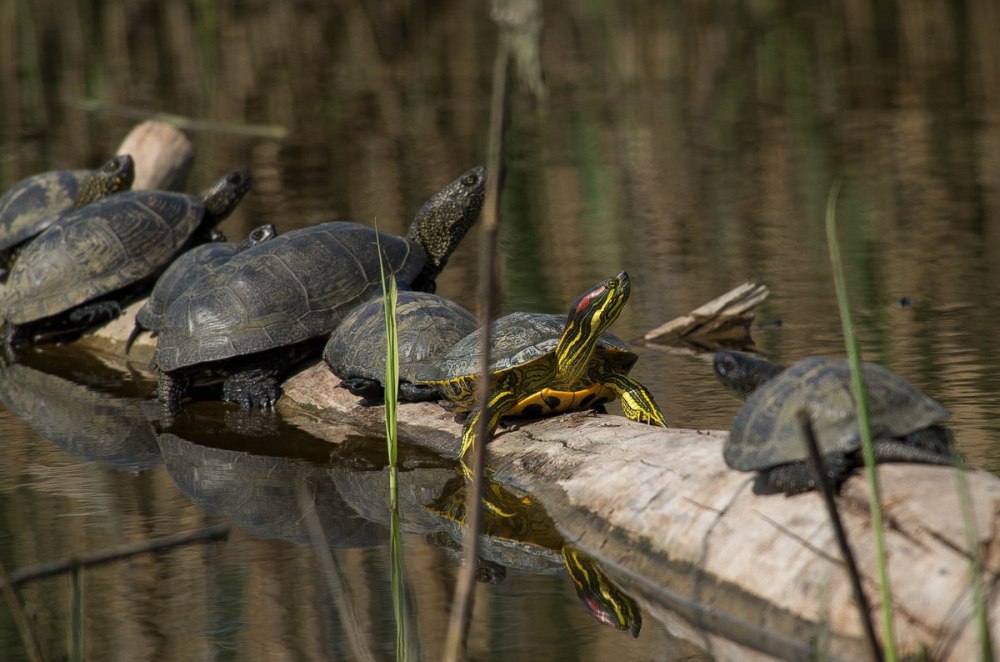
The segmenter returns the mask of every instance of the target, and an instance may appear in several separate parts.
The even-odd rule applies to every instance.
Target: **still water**
[[[779,361],[843,350],[822,225],[825,199],[834,180],[842,182],[838,215],[856,322],[865,357],[887,365],[948,406],[960,445],[972,465],[1000,472],[998,345],[1000,277],[1000,14],[991,0],[950,3],[872,3],[829,0],[790,10],[781,3],[545,3],[541,54],[547,94],[536,102],[521,88],[513,95],[501,236],[502,310],[563,311],[580,292],[624,267],[633,280],[633,295],[614,332],[631,339],[751,278],[768,284],[772,295],[757,311],[756,349]],[[189,187],[195,191],[236,165],[252,169],[255,189],[221,228],[234,238],[267,221],[284,230],[330,219],[356,220],[401,233],[424,198],[484,157],[495,30],[486,6],[475,3],[141,3],[32,1],[0,14],[0,185],[36,171],[101,163],[142,113],[166,112],[212,122],[188,130],[199,151]],[[7,570],[225,521],[234,525],[227,543],[193,546],[91,571],[84,575],[84,647],[88,659],[384,659],[395,651],[384,522],[345,498],[327,445],[270,419],[233,434],[226,425],[231,409],[198,405],[194,436],[159,434],[142,413],[152,385],[65,349],[32,357],[18,381],[5,384],[0,423],[0,558]],[[501,583],[479,585],[469,650],[474,659],[686,659],[699,654],[648,617],[637,639],[592,620],[565,575],[514,566]],[[650,387],[674,426],[726,428],[738,405],[713,381],[706,354],[641,345],[634,375]],[[441,650],[455,568],[448,551],[427,543],[415,524],[404,544],[420,657],[434,660]],[[29,623],[49,659],[68,651],[70,582],[58,577],[31,584],[20,592]],[[341,582],[332,589],[304,535],[293,484],[306,483],[326,524]],[[471,233],[439,281],[439,291],[475,311],[479,234]],[[0,614],[0,646],[12,660],[26,655],[8,611]],[[435,472],[434,459],[420,457],[413,472]]]

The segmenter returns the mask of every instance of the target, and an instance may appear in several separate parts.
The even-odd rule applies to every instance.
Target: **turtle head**
[[[256,228],[250,232],[245,240],[238,246],[238,253],[247,249],[274,238],[277,234],[275,227],[271,224],[265,224]]]
[[[122,191],[129,190],[133,183],[135,175],[134,161],[130,155],[124,154],[114,157],[106,162],[91,175],[83,184],[77,194],[74,204],[74,209],[78,209],[97,200]]]
[[[426,253],[427,261],[423,270],[412,285],[412,290],[434,292],[436,276],[442,271],[450,256],[479,216],[485,196],[487,169],[483,166],[476,166],[466,172],[429,198],[418,211],[408,231],[407,238],[419,243]]]
[[[763,384],[773,378],[785,368],[756,356],[740,352],[723,350],[715,353],[713,360],[713,369],[716,375],[729,390],[743,398],[747,397]]]
[[[604,281],[582,294],[571,306],[564,331],[556,348],[558,369],[561,382],[575,384],[586,371],[600,336],[618,317],[630,295],[630,281],[627,272],[623,272]]]
[[[210,226],[216,225],[228,216],[251,188],[252,181],[248,169],[237,169],[226,174],[201,194],[206,213],[204,224]]]

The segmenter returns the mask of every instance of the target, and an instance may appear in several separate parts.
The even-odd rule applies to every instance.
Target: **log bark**
[[[720,659],[809,659],[825,653],[828,659],[867,659],[862,627],[827,516],[818,494],[757,496],[751,491],[753,476],[729,470],[722,461],[723,431],[651,428],[613,415],[575,413],[523,423],[519,428],[501,432],[488,447],[493,478],[542,502],[566,539],[602,561],[604,570],[650,614],[666,624],[673,634],[692,640]],[[893,463],[879,467],[887,526],[887,544],[897,639],[902,652],[928,651],[935,660],[978,660],[976,633],[971,607],[966,537],[953,468]],[[327,422],[350,423],[375,436],[383,432],[382,407],[363,407],[320,362],[287,379],[279,409],[286,419],[322,437]],[[1000,618],[1000,600],[996,588],[1000,556],[996,533],[1000,508],[1000,478],[972,470],[967,475],[972,496],[991,622]],[[866,482],[860,472],[846,483],[837,501],[874,610],[878,608],[877,579]],[[400,436],[446,455],[456,454],[461,427],[450,413],[435,403],[403,404],[399,407]],[[119,351],[131,322],[125,318],[85,339],[85,344]],[[135,352],[142,357],[152,352],[151,342],[144,338]]]

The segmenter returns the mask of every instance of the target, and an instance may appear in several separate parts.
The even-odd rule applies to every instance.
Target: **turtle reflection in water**
[[[55,368],[76,370],[81,374],[97,375],[106,384],[123,384],[122,376],[95,361],[89,363],[85,355],[68,360],[64,357],[50,359],[44,370],[22,364],[0,365],[0,400],[5,408],[34,429],[39,434],[75,457],[88,461],[95,461],[124,471],[139,472],[152,468],[160,462],[155,433],[139,399],[101,391],[60,375],[48,373],[47,369]]]
[[[505,512],[503,517],[484,509],[480,571],[489,572],[490,568],[483,571],[482,560],[508,567],[515,567],[538,573],[553,573],[565,568],[582,603],[596,620],[637,637],[643,623],[637,603],[607,578],[596,560],[565,542],[545,510],[528,497],[518,497],[505,490],[496,482],[488,481],[484,498]],[[463,539],[467,481],[456,477],[446,484],[440,496],[426,507],[441,517],[446,530],[456,542]]]
[[[846,360],[811,357],[785,368],[750,355],[728,351],[716,353],[713,363],[715,372],[727,387],[746,399],[734,422],[723,449],[726,465],[741,471],[760,471],[762,481],[755,486],[755,491],[780,490],[790,495],[815,489],[817,479],[809,466],[797,415],[800,410],[808,411],[822,453],[828,478],[838,487],[855,468],[864,465],[859,451],[861,443],[849,364]],[[876,462],[915,462],[945,465],[952,464],[953,442],[951,431],[937,424],[949,414],[940,403],[924,395],[896,374],[879,365],[864,362],[862,369]]]

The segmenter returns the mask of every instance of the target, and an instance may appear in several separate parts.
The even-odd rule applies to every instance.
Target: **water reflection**
[[[205,405],[193,408],[183,424],[157,436],[164,464],[180,489],[210,515],[225,515],[259,537],[306,543],[310,541],[297,493],[304,485],[331,548],[352,548],[385,545],[389,533],[388,475],[383,441],[360,437],[345,427],[339,440],[321,442],[279,423],[280,435],[264,437],[221,427],[209,413],[216,408]],[[529,497],[517,497],[491,482],[488,497],[511,516],[502,518],[485,512],[480,573],[483,583],[500,584],[509,567],[532,573],[561,574],[568,571],[583,606],[599,621],[638,636],[642,621],[637,605],[606,577],[595,560],[568,547],[545,510]],[[402,446],[399,461],[399,509],[403,532],[422,534],[433,544],[451,552],[460,547],[464,533],[465,482],[452,461],[436,457],[421,448]],[[300,437],[298,450],[286,444],[293,437]],[[184,436],[195,436],[199,442],[175,434],[182,428]],[[324,462],[314,461],[325,452]]]
[[[333,548],[347,548],[381,546],[388,540],[388,530],[383,526],[365,519],[356,513],[346,504],[333,483],[328,480],[323,468],[286,458],[254,455],[246,452],[200,446],[170,433],[163,433],[157,437],[165,466],[181,490],[207,513],[226,516],[257,536],[264,538],[278,538],[304,544],[310,541],[299,506],[297,489],[303,485],[313,497],[313,505],[324,526],[327,544]]]
[[[96,461],[129,471],[143,471],[160,463],[155,433],[148,416],[156,411],[135,398],[135,385],[125,389],[120,374],[85,354],[57,362],[37,362],[38,354],[30,353],[23,358],[24,363],[0,366],[0,400],[7,409],[48,439],[75,457],[85,461]],[[127,398],[121,395],[122,390],[133,390]],[[38,368],[29,365],[34,356]]]

